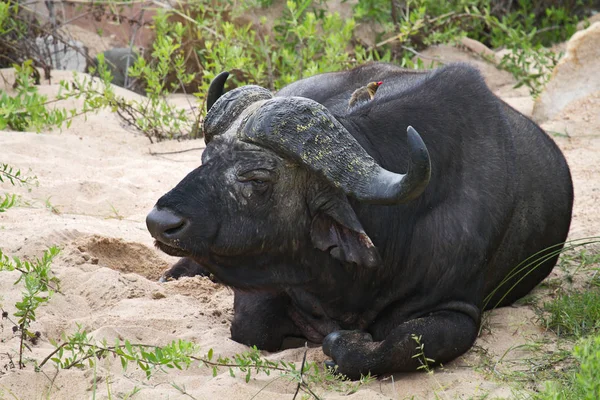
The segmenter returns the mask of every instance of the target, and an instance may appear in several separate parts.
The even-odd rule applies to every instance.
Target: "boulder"
[[[533,109],[533,118],[536,122],[540,123],[551,119],[563,110],[567,105],[576,100],[586,97],[592,93],[600,90],[600,22],[596,22],[588,28],[573,35],[567,45],[567,53],[559,62],[552,73],[551,79],[547,84],[545,89],[536,100]]]
[[[43,59],[43,63],[47,65],[51,65],[54,69],[84,72],[85,70],[87,58],[87,49],[81,42],[69,39],[62,41],[51,35],[35,38],[35,45],[37,49],[37,53]]]
[[[113,84],[133,91],[142,94],[144,93],[143,89],[137,81],[131,77],[128,77],[127,85],[125,85],[125,77],[127,69],[133,65],[139,57],[137,52],[128,48],[113,48],[103,52],[104,58],[107,68],[112,73],[112,82]],[[91,66],[92,67],[96,68],[98,63],[98,57],[96,56],[93,60],[93,64],[88,67],[88,72]]]

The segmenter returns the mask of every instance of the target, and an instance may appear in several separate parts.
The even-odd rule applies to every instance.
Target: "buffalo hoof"
[[[323,350],[326,355],[331,356],[335,351],[345,347],[349,349],[351,346],[360,345],[365,342],[372,342],[373,340],[372,336],[368,332],[358,331],[335,331],[326,336],[323,342]]]
[[[360,379],[361,375],[366,375],[371,369],[367,366],[371,364],[371,358],[369,349],[373,343],[373,338],[369,333],[361,331],[337,331],[327,335],[323,341],[323,352],[334,360],[328,365],[326,361],[326,366],[333,365],[334,369],[337,366],[336,372],[346,376],[350,379],[355,380]]]
[[[214,281],[212,278],[212,274],[208,271],[202,266],[194,261],[188,258],[182,258],[176,263],[159,278],[159,282],[165,282],[169,281],[176,280],[182,277],[205,276],[210,277]]]
[[[335,371],[337,366],[335,362],[332,360],[328,360],[324,362],[324,364],[326,369],[330,369],[334,371]]]

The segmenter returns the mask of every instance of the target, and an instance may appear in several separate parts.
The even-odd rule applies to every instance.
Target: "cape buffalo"
[[[537,125],[491,93],[477,70],[465,64],[453,64],[431,71],[413,71],[377,62],[343,72],[322,74],[290,84],[275,96],[259,86],[243,86],[223,94],[227,72],[216,77],[208,91],[208,113],[204,122],[207,145],[200,166],[186,176],[176,187],[160,198],[146,220],[158,248],[171,255],[186,257],[183,270],[203,268],[234,289],[234,319],[230,330],[233,340],[270,351],[280,349],[284,337],[297,336],[320,344],[342,373],[354,379],[368,372],[376,374],[416,370],[423,360],[415,356],[415,334],[424,345],[424,355],[438,363],[448,362],[468,350],[476,339],[483,310],[512,303],[529,292],[551,272],[570,227],[573,193],[569,167],[556,145]],[[385,81],[373,99],[348,108],[348,101],[353,91],[371,81]]]

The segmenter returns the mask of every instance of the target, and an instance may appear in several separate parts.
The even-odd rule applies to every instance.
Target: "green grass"
[[[557,269],[562,272],[560,278],[555,278],[549,287],[555,293],[560,293],[557,297],[544,303],[537,311],[541,322],[546,328],[561,337],[556,344],[569,347],[573,346],[568,355],[561,351],[562,357],[555,362],[550,362],[546,367],[551,373],[539,391],[531,392],[527,398],[539,400],[585,400],[600,399],[600,281],[599,274],[600,252],[586,250],[576,252],[570,251],[563,253]],[[538,376],[543,382],[545,376]]]
[[[513,390],[513,398],[542,400],[557,399],[600,399],[600,252],[597,247],[598,236],[568,242],[562,252],[554,274],[543,282],[536,291],[524,298],[519,303],[533,308],[537,314],[539,323],[558,337],[546,334],[541,338],[535,334],[526,343],[511,347],[493,364],[490,359],[484,369],[501,382],[510,382]],[[526,261],[522,264],[535,266],[538,262],[537,255]],[[512,354],[516,350],[520,354]]]
[[[544,303],[543,309],[545,312],[541,318],[546,328],[563,337],[572,338],[577,338],[600,333],[600,288],[595,287],[580,292],[566,293],[549,302]]]
[[[547,382],[543,390],[533,396],[534,399],[545,400],[595,400],[600,399],[600,336],[596,336],[584,340],[574,347],[573,353],[578,365],[576,369],[565,374],[563,380],[559,381]]]

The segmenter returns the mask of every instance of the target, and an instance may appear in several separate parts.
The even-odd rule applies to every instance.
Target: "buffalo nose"
[[[148,215],[146,219],[147,228],[151,234],[156,239],[165,239],[169,240],[178,238],[183,231],[183,229],[186,225],[186,220],[170,211],[154,207]]]

